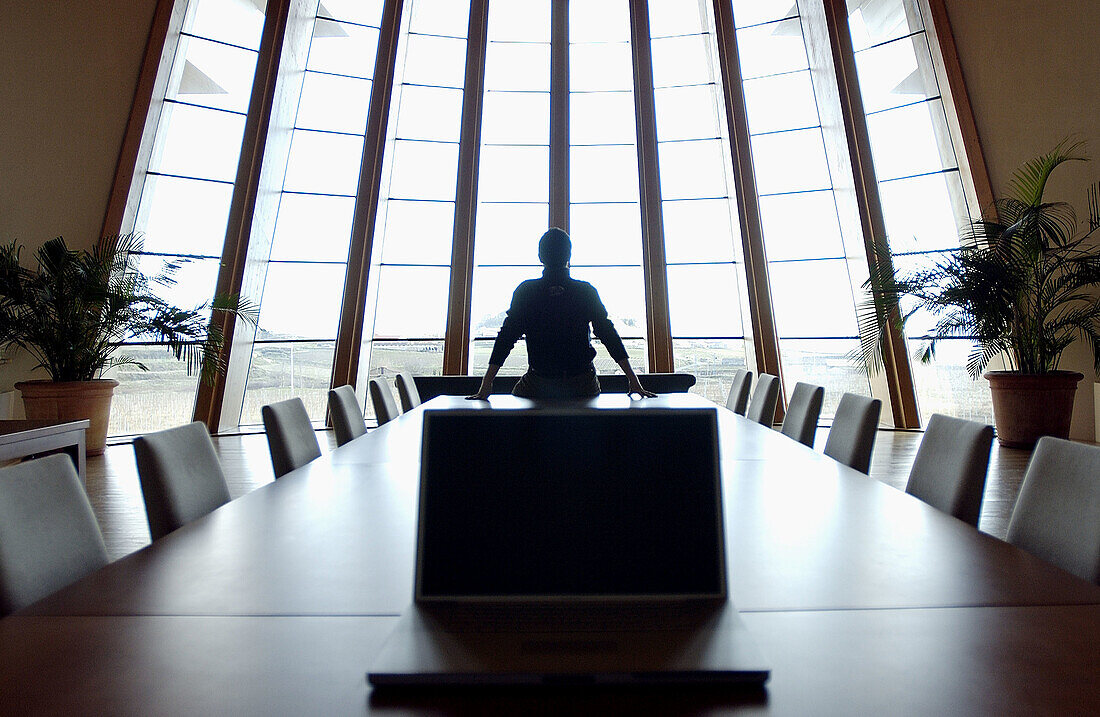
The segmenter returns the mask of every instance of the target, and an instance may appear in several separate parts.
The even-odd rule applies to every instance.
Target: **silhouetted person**
[[[542,278],[524,281],[516,288],[506,317],[496,339],[486,372],[479,389],[470,399],[485,399],[490,393],[493,380],[518,339],[526,335],[529,369],[513,389],[513,395],[530,398],[583,398],[599,395],[600,387],[593,362],[596,352],[591,344],[589,326],[628,377],[629,392],[652,398],[656,394],[643,388],[629,363],[627,352],[595,288],[589,283],[573,279],[569,275],[571,244],[568,234],[560,228],[551,228],[540,238],[538,254],[544,269]]]

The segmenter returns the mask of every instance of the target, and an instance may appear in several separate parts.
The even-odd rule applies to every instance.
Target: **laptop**
[[[770,672],[728,598],[716,413],[714,409],[664,409],[639,407],[619,409],[539,408],[528,410],[443,410],[424,413],[415,575],[414,602],[399,621],[367,675],[374,686],[573,685],[600,684],[764,683]]]

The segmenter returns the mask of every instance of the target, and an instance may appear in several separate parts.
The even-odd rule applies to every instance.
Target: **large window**
[[[721,402],[737,367],[780,366],[787,392],[800,380],[827,386],[825,416],[845,390],[909,404],[894,416],[916,414],[912,394],[883,379],[871,381],[848,358],[860,339],[854,312],[867,271],[867,242],[889,242],[900,266],[912,266],[957,247],[957,227],[974,214],[972,173],[961,170],[952,110],[941,95],[925,0],[848,0],[848,35],[828,25],[834,5],[790,0],[377,0],[272,0],[287,28],[264,17],[253,0],[190,0],[163,91],[129,225],[146,234],[144,268],[179,261],[181,278],[169,298],[186,305],[208,300],[215,284],[235,286],[260,305],[258,330],[235,337],[230,374],[210,400],[221,402],[220,428],[257,422],[260,405],[301,395],[315,421],[324,419],[325,392],[338,374],[357,382],[362,401],[367,378],[391,379],[394,373],[482,372],[516,284],[540,274],[536,240],[549,225],[562,225],[573,236],[573,276],[596,285],[638,369],[686,371],[697,376],[696,392]],[[159,347],[136,347],[158,360],[154,374],[125,376],[112,433],[145,430],[187,421],[196,382]],[[935,364],[911,369],[921,410],[984,418],[987,400],[961,369],[969,341],[945,343]],[[283,45],[273,43],[263,82],[273,110],[256,100],[253,76],[264,27],[285,33]],[[238,208],[248,220],[236,228],[229,210],[243,176],[260,177]],[[851,158],[869,147],[875,174],[856,174]],[[527,366],[521,341],[502,370],[515,375]],[[832,67],[837,56],[854,63],[858,77]],[[617,370],[600,347],[597,370]],[[918,340],[924,330],[917,320],[907,338]],[[246,239],[225,245],[227,231]],[[242,137],[259,145],[241,153]]]

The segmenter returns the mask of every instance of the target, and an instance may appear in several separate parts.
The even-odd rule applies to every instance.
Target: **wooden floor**
[[[112,561],[149,544],[150,539],[131,444],[110,445],[103,457],[88,458],[87,488]],[[994,443],[979,529],[1000,538],[1004,537],[1030,451],[1004,448]],[[231,496],[236,498],[274,479],[265,437],[262,433],[250,435],[218,437],[214,439],[227,479]],[[884,431],[878,433],[872,464],[871,476],[903,491],[922,432]],[[322,450],[326,452],[335,445],[332,431],[317,433]],[[828,431],[824,427],[818,432],[817,450],[821,450]]]

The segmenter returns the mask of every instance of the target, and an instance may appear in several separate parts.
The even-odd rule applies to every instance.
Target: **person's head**
[[[549,267],[564,267],[569,264],[571,253],[571,242],[569,236],[564,230],[555,227],[550,229],[543,234],[539,242],[538,255],[542,265]]]

